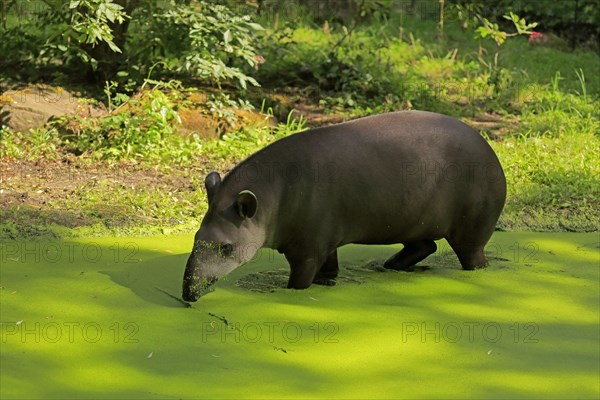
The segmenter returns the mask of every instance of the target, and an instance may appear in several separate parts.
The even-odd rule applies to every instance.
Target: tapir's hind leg
[[[457,255],[462,266],[463,270],[472,270],[481,268],[485,268],[487,266],[487,262],[486,258],[484,254],[484,245],[475,244],[471,243],[458,243],[448,240],[451,246]]]
[[[417,263],[436,251],[437,246],[433,240],[423,240],[417,242],[405,243],[402,250],[387,260],[384,264],[384,268],[405,271],[411,271],[413,266]]]
[[[335,285],[335,279],[338,275],[339,269],[337,254],[337,249],[330,253],[318,272],[313,281],[313,283],[321,285],[331,286]]]
[[[451,233],[447,239],[448,242],[457,255],[464,270],[472,270],[487,267],[487,261],[484,252],[484,248],[491,236],[495,226],[472,226],[466,229],[461,226],[461,229],[458,229]]]

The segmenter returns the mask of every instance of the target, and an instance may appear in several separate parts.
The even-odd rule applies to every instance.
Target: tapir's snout
[[[194,302],[198,300],[202,295],[210,291],[210,287],[217,281],[216,277],[203,278],[199,278],[194,275],[190,277],[184,277],[182,296],[183,300],[190,302]]]
[[[250,220],[256,211],[256,196],[251,192],[247,190],[239,193],[235,201],[235,207],[230,207],[226,211],[218,212],[214,211],[214,205],[210,206],[201,224],[200,230],[196,233],[192,250],[187,262],[183,279],[183,288],[182,297],[187,301],[195,301],[200,297],[211,290],[212,285],[220,278],[225,276],[252,258],[260,247],[255,245],[258,229]],[[210,204],[211,192],[214,188],[207,184],[207,188]],[[208,176],[214,178],[214,173]]]
[[[200,296],[200,294],[189,289],[189,287],[184,286],[182,296],[183,300],[184,300],[188,302],[193,302],[197,301]]]
[[[183,280],[182,297],[185,301],[194,302],[198,300],[201,296],[209,291],[211,286],[217,281],[218,277],[206,273],[205,269],[198,259],[196,255],[192,254],[189,258],[186,267]]]

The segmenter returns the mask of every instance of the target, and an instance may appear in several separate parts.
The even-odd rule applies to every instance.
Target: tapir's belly
[[[369,244],[389,244],[409,242],[427,239],[436,240],[446,237],[450,227],[451,218],[434,218],[430,215],[413,216],[405,215],[381,215],[380,218],[371,218],[367,221],[352,221],[353,226],[345,230],[342,234],[342,243]]]
[[[442,184],[437,191],[421,187],[410,190],[390,186],[384,183],[369,190],[349,190],[337,197],[333,204],[329,204],[325,209],[332,210],[324,217],[320,211],[315,219],[308,217],[304,220],[313,220],[315,224],[315,232],[331,233],[340,244],[390,244],[416,241],[425,239],[436,240],[446,237],[457,214],[456,196],[452,193],[445,192]],[[322,210],[322,207],[313,207],[312,210]]]

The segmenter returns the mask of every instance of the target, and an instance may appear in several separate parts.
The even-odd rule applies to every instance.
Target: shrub
[[[510,0],[499,0],[492,2],[486,2],[479,0],[450,0],[449,3],[461,6],[462,17],[471,17],[476,13],[480,13],[489,18],[502,22],[502,16],[511,11],[525,18],[539,23],[538,30],[545,32],[552,32],[570,41],[573,46],[580,45],[590,45],[597,48],[600,44],[600,25],[598,21],[600,17],[600,8],[596,0],[559,1],[549,0],[524,1]],[[509,22],[504,21],[505,26],[509,26]],[[464,18],[460,18],[464,25]]]
[[[60,74],[73,80],[83,78],[94,81],[119,80],[133,91],[157,64],[156,73],[169,74],[216,83],[231,81],[243,88],[249,83],[257,86],[256,81],[247,74],[244,68],[254,66],[260,61],[252,44],[256,33],[262,29],[249,15],[241,15],[226,6],[207,1],[113,0],[70,0],[69,2],[53,1],[12,1],[3,3],[0,28],[0,68],[19,72],[21,79],[32,79]]]

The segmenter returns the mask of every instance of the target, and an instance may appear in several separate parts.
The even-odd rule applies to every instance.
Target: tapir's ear
[[[221,178],[218,172],[214,171],[212,171],[206,176],[205,181],[205,186],[207,193],[209,205],[211,203],[214,196],[218,187],[221,182]]]
[[[256,196],[252,192],[248,190],[244,190],[239,193],[236,200],[235,206],[238,214],[243,218],[251,218],[255,215],[257,208],[257,200]]]

